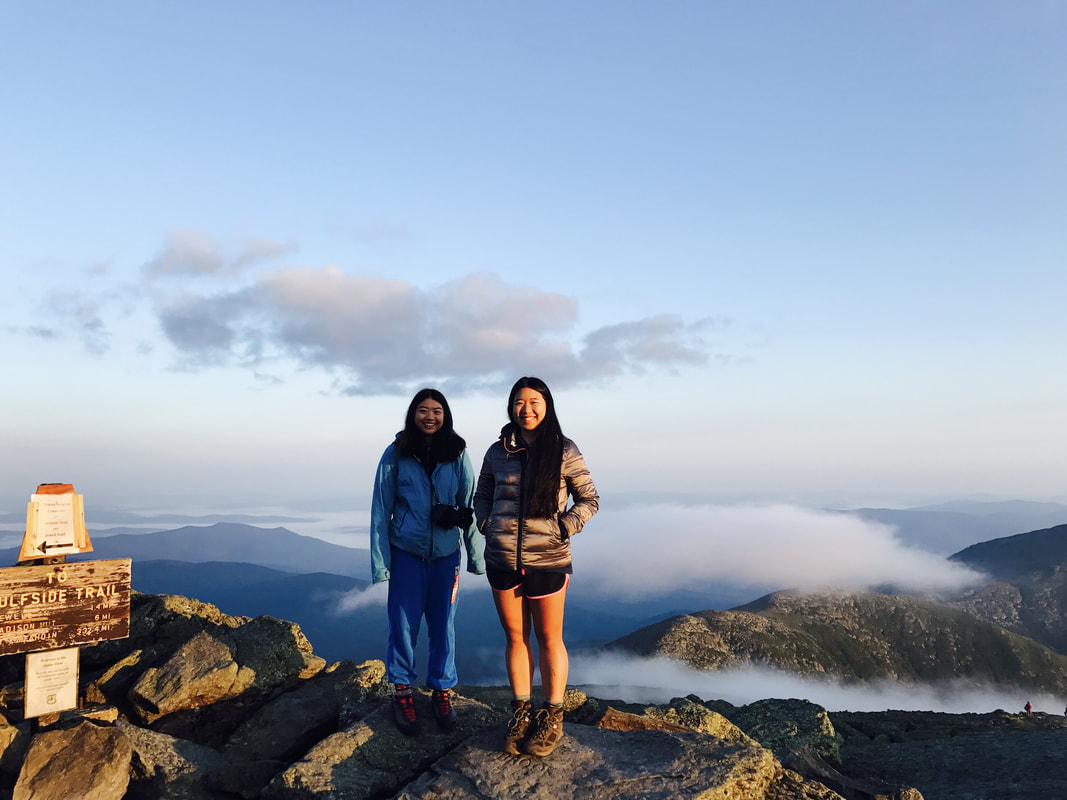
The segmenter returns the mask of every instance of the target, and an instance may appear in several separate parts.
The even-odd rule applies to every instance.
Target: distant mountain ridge
[[[327,572],[365,580],[370,577],[370,551],[336,545],[313,537],[301,535],[282,527],[268,529],[237,523],[217,523],[209,526],[188,526],[163,532],[139,534],[121,534],[91,538],[94,549],[91,553],[70,557],[71,560],[131,558],[135,561],[166,560],[194,563],[231,561],[252,564],[291,573]],[[2,553],[13,565],[19,552],[16,548]]]
[[[255,617],[264,614],[296,622],[313,642],[319,654],[331,661],[358,657],[362,654],[378,655],[384,646],[385,636],[384,621],[367,626],[354,625],[354,616],[339,617],[336,612],[340,600],[346,593],[367,588],[369,582],[327,572],[307,573],[285,572],[252,564],[233,562],[209,562],[195,563],[161,560],[137,561],[132,573],[133,589],[148,594],[179,594],[214,605],[232,615]],[[379,606],[375,616],[385,617]]]
[[[835,512],[853,515],[865,520],[893,526],[899,539],[905,544],[925,551],[947,556],[971,545],[1006,536],[1067,523],[1067,505],[1024,501],[1007,501],[995,503],[953,502],[907,509],[865,508]]]
[[[950,560],[964,564],[998,578],[1011,578],[1052,571],[1056,566],[1067,563],[1067,523],[1050,528],[1013,535],[979,543],[968,547],[950,556]]]

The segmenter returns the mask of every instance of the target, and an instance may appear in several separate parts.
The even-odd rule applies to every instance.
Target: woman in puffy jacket
[[[461,539],[466,547],[468,572],[484,574],[483,543],[473,523],[474,475],[464,439],[454,432],[452,415],[444,395],[435,389],[423,389],[415,395],[408,407],[405,426],[381,457],[374,483],[370,532],[373,583],[389,581],[388,602],[389,633],[386,658],[387,678],[394,686],[393,709],[397,726],[406,734],[418,733],[419,725],[412,686],[417,676],[414,651],[422,618],[426,617],[429,639],[427,682],[432,690],[432,711],[439,726],[449,730],[456,722],[449,689],[457,684],[454,650],[454,620],[459,574]]]
[[[599,509],[599,497],[584,460],[575,443],[563,435],[548,386],[539,378],[525,377],[514,383],[508,402],[509,423],[502,429],[500,439],[487,450],[473,501],[478,525],[486,540],[486,566],[499,618],[506,636],[506,667],[514,698],[503,749],[506,753],[545,756],[553,751],[562,737],[562,707],[568,672],[568,656],[562,637],[565,596],[572,569],[570,540]],[[536,637],[545,703],[535,714],[531,703],[533,659],[530,637],[531,626]]]

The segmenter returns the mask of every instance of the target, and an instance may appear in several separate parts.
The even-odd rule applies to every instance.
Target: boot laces
[[[446,717],[452,714],[452,710],[450,693],[446,691],[433,691],[433,700],[440,715]]]
[[[509,733],[520,732],[524,733],[531,720],[531,707],[529,703],[524,703],[523,705],[515,707],[513,714],[508,723],[508,729]]]
[[[414,723],[417,718],[414,699],[411,695],[397,695],[396,700],[400,708],[402,715],[407,722]]]

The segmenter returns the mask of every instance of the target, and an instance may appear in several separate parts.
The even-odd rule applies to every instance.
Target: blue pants
[[[426,617],[429,640],[427,684],[433,689],[447,689],[456,685],[454,621],[459,574],[460,552],[431,561],[427,561],[392,547],[388,596],[389,635],[386,662],[387,678],[391,683],[414,684],[416,680],[415,650],[422,617]]]

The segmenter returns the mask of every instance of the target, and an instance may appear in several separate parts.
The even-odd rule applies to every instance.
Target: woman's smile
[[[427,398],[420,403],[415,412],[415,426],[424,434],[431,435],[437,432],[442,426],[444,422],[444,410],[441,404],[431,399]]]
[[[544,418],[546,404],[543,396],[534,389],[522,388],[515,397],[513,403],[513,416],[516,423],[523,429],[527,431],[533,431],[540,425]]]

